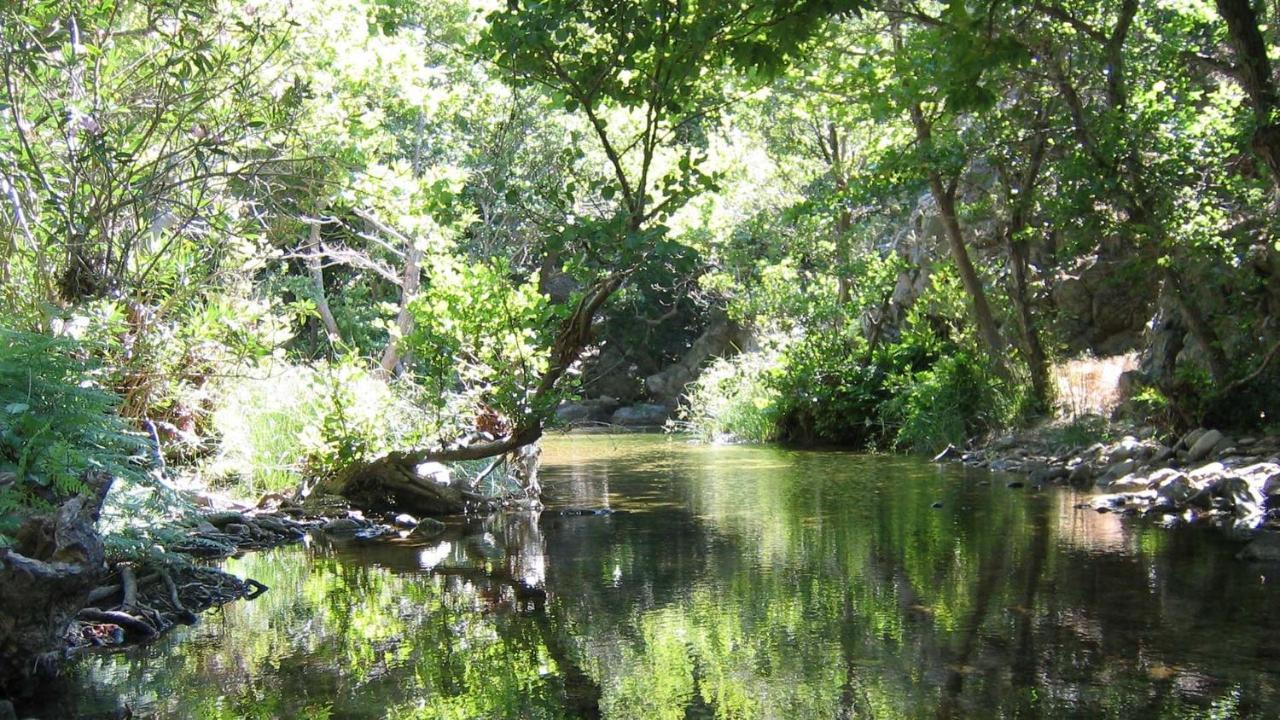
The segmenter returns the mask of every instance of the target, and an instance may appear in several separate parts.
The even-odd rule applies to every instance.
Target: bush
[[[775,416],[779,393],[768,385],[766,375],[774,360],[770,355],[763,353],[748,353],[729,359],[718,359],[706,369],[690,387],[680,414],[682,420],[705,440],[729,438],[758,443],[768,442],[776,439],[777,425]]]
[[[778,364],[768,375],[768,385],[778,397],[776,412],[778,439],[802,444],[825,443],[863,447],[878,445],[885,430],[878,421],[878,408],[887,399],[884,367],[869,356],[861,339],[846,337],[838,332],[809,335],[794,343],[781,354]]]
[[[98,370],[88,361],[82,347],[70,340],[0,329],[0,544],[28,514],[47,511],[85,489],[82,479],[87,471],[97,469],[125,481],[142,479],[136,459],[146,451],[144,437],[130,431],[116,413],[119,398],[100,387]]]
[[[897,447],[915,452],[934,453],[951,444],[963,446],[967,439],[1005,425],[1013,418],[1018,403],[1006,395],[1003,385],[982,361],[965,351],[939,358],[929,369],[917,372],[905,372],[893,379],[891,397],[881,409],[886,422],[897,427],[894,442]]]
[[[416,446],[446,430],[444,417],[452,417],[452,407],[433,416],[419,401],[420,390],[406,381],[389,383],[373,376],[359,359],[347,359],[312,367],[296,366],[269,367],[247,372],[223,385],[212,425],[220,437],[220,451],[205,469],[212,479],[247,497],[294,489],[304,481],[329,474],[392,449]]]

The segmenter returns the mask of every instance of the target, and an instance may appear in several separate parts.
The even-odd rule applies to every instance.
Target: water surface
[[[1112,717],[1119,718],[1280,717],[1280,568],[1234,561],[1237,546],[1213,534],[1169,530],[1073,508],[1079,498],[1064,490],[1008,489],[1009,478],[901,458],[743,447],[707,447],[659,435],[557,437],[545,445],[543,484],[556,499],[542,515],[452,525],[445,539],[432,543],[312,542],[227,561],[227,570],[263,581],[273,589],[255,602],[234,604],[151,646],[82,663],[58,712],[85,717],[112,717],[127,707],[136,717],[195,718],[721,718]],[[564,508],[610,508],[611,515],[565,515]]]

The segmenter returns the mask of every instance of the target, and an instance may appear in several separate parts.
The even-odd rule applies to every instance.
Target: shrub
[[[304,481],[335,472],[352,463],[367,460],[389,450],[415,446],[441,433],[456,407],[434,413],[424,409],[419,389],[406,381],[386,382],[373,376],[360,359],[350,358],[314,366],[269,366],[250,370],[224,383],[212,424],[220,437],[220,451],[205,469],[212,479],[247,497],[294,489]]]
[[[900,448],[916,452],[934,453],[950,444],[962,446],[968,438],[984,433],[1008,423],[1014,415],[1018,402],[1007,395],[1004,387],[983,362],[965,351],[939,358],[929,369],[916,372],[905,372],[892,380],[892,397],[881,409],[888,423],[897,426],[894,443]]]
[[[773,357],[765,353],[747,353],[728,359],[718,359],[704,370],[688,391],[680,415],[687,426],[707,441],[726,437],[750,442],[761,443],[776,439],[777,428],[776,419],[778,392],[767,384],[766,374],[774,362]]]
[[[136,458],[146,450],[143,437],[130,431],[116,413],[119,399],[99,385],[100,374],[78,343],[68,340],[0,328],[0,544],[6,533],[11,533],[26,515],[48,510],[84,490],[83,475],[94,468],[126,481],[143,479]]]

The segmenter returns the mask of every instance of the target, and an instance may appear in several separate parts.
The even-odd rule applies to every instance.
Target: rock
[[[1116,463],[1131,459],[1136,457],[1142,447],[1141,443],[1134,436],[1126,436],[1116,445],[1111,450],[1108,455],[1108,462],[1112,463]]]
[[[1227,470],[1225,466],[1219,462],[1212,462],[1190,471],[1188,475],[1193,482],[1201,486],[1212,486],[1226,474]]]
[[[1016,436],[1009,434],[997,439],[990,444],[990,447],[995,450],[1007,450],[1016,446],[1017,442],[1018,442]]]
[[[444,532],[446,527],[444,523],[433,518],[421,518],[408,537],[415,538],[432,538]]]
[[[0,720],[17,720],[15,708],[9,700],[0,700]]]
[[[555,411],[556,418],[560,421],[566,424],[572,424],[590,421],[591,409],[582,404],[570,403],[565,402],[559,405]]]
[[[1132,473],[1137,467],[1137,461],[1129,459],[1112,465],[1103,475],[1099,482],[1108,482]]]
[[[1239,514],[1250,514],[1260,512],[1263,499],[1260,489],[1253,486],[1243,478],[1234,476],[1219,479],[1215,489],[1215,494],[1230,501]]]
[[[224,528],[224,532],[234,535],[240,536],[249,534],[249,527],[240,523],[229,523]]]
[[[946,448],[932,458],[932,462],[937,463],[957,459],[961,456],[961,452],[952,444],[948,444]]]
[[[1236,471],[1237,475],[1245,479],[1264,496],[1280,495],[1280,465],[1269,462],[1263,462],[1240,468]]]
[[[395,516],[393,520],[393,525],[400,528],[407,529],[415,528],[418,524],[417,519],[406,513],[402,513]]]
[[[1157,497],[1163,504],[1180,505],[1193,496],[1198,490],[1188,477],[1180,475],[1166,481],[1157,488]]]
[[[1065,466],[1055,465],[1033,471],[1030,476],[1030,480],[1034,483],[1045,483],[1056,482],[1068,478],[1070,473]]]
[[[1113,493],[1121,493],[1138,492],[1147,489],[1150,483],[1148,479],[1136,475],[1130,474],[1109,483],[1106,487],[1107,491]]]
[[[228,524],[233,523],[245,524],[245,519],[242,513],[234,511],[224,511],[206,514],[200,519],[220,529]]]
[[[1212,508],[1215,500],[1211,489],[1207,488],[1201,488],[1185,501],[1185,505],[1202,509],[1207,510]]]
[[[1162,444],[1154,449],[1154,451],[1150,458],[1151,463],[1162,463],[1173,457],[1174,453],[1173,449]]]
[[[353,534],[366,526],[366,524],[352,518],[338,518],[327,521],[321,528],[324,532],[332,534]]]
[[[1190,445],[1188,451],[1187,459],[1192,462],[1200,460],[1208,456],[1215,448],[1218,444],[1224,440],[1222,433],[1216,430],[1207,430],[1197,437],[1194,444]]]
[[[1157,487],[1176,477],[1184,475],[1181,471],[1167,468],[1155,471],[1147,477],[1149,485]]]
[[[1243,448],[1247,448],[1252,446],[1257,443],[1257,439],[1253,437],[1246,436],[1238,439],[1236,443],[1239,447]]]
[[[1095,476],[1095,471],[1092,465],[1088,463],[1081,463],[1070,469],[1068,479],[1071,484],[1077,486],[1085,486],[1092,482]]]
[[[1008,483],[1007,483],[1006,487],[1012,489],[1019,489],[1024,487],[1026,485],[1020,481],[1013,481]]]
[[[613,413],[610,420],[612,424],[629,427],[652,426],[662,426],[668,418],[668,411],[665,406],[652,404],[639,404],[620,408]]]
[[[1188,450],[1196,444],[1202,435],[1208,431],[1203,428],[1197,428],[1189,432],[1181,438],[1179,442],[1175,445],[1175,449],[1182,448],[1180,449]]]
[[[943,504],[940,502],[936,502],[932,503],[931,508],[935,509],[939,509],[943,507]]]
[[[288,520],[269,514],[254,516],[253,520],[260,528],[280,536],[287,537],[300,537],[305,535],[305,531],[291,520]]]
[[[421,479],[431,481],[441,485],[451,485],[452,481],[452,474],[450,468],[442,463],[434,462],[425,462],[417,465],[414,469],[415,474]]]
[[[354,534],[355,539],[368,540],[382,537],[396,533],[395,529],[385,525],[371,525],[357,530]]]
[[[1272,533],[1268,532],[1259,535],[1238,554],[1237,558],[1244,560],[1273,562],[1280,561],[1280,533]]]

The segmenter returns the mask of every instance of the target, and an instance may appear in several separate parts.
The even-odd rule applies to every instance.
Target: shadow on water
[[[447,536],[429,543],[315,542],[229,560],[229,570],[261,579],[274,589],[253,603],[235,604],[181,635],[127,654],[83,662],[48,716],[113,717],[127,708],[139,717],[531,718],[1274,717],[1280,710],[1280,632],[1271,568],[1237,563],[1233,546],[1213,535],[1188,535],[1076,509],[1070,492],[1011,490],[998,478],[906,459],[756,448],[695,446],[660,436],[553,439],[545,452],[544,483],[557,499],[546,512],[452,525]],[[570,507],[610,508],[613,514],[572,515]]]

